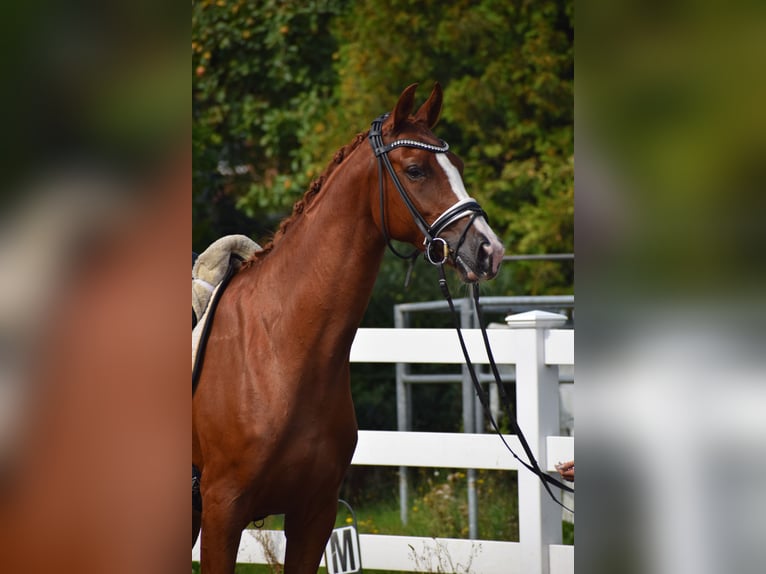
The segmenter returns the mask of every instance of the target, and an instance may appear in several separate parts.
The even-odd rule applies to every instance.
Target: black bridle
[[[382,126],[389,114],[384,113],[372,122],[368,137],[378,163],[381,226],[388,247],[398,257],[405,259],[412,259],[417,256],[418,250],[408,255],[403,255],[393,247],[387,227],[385,213],[384,168],[388,173],[395,187],[417,226],[424,236],[425,258],[434,265],[443,265],[452,252],[453,262],[474,220],[480,216],[487,220],[487,214],[474,199],[468,198],[459,200],[438,217],[430,226],[417,209],[397,176],[388,156],[390,151],[399,147],[411,147],[435,153],[446,153],[449,149],[449,145],[441,139],[441,145],[435,145],[410,139],[399,139],[387,144],[383,143]],[[463,231],[454,250],[450,250],[449,244],[438,235],[451,224],[469,215],[470,220]]]
[[[500,437],[505,446],[518,462],[538,477],[551,498],[558,504],[568,510],[552,493],[550,484],[568,492],[575,492],[572,488],[542,471],[532,451],[513,414],[510,400],[505,391],[492,354],[480,307],[478,283],[472,284],[474,305],[492,373],[513,432],[517,437],[529,462],[522,459],[513,451],[505,439],[492,415],[487,394],[481,386],[462,335],[461,327],[448,286],[443,266],[451,256],[454,263],[467,234],[475,219],[480,216],[487,220],[487,215],[477,202],[470,198],[459,200],[429,225],[418,211],[398,178],[388,157],[388,152],[399,147],[411,147],[435,153],[446,153],[450,146],[441,139],[441,146],[409,139],[399,139],[384,145],[382,137],[382,124],[389,115],[385,113],[372,122],[368,137],[378,163],[380,207],[382,231],[389,249],[400,258],[414,260],[418,253],[417,249],[408,255],[401,254],[393,247],[387,228],[385,213],[384,166],[417,226],[424,235],[425,255],[427,260],[439,269],[440,287],[453,315],[460,344],[474,388],[493,428]],[[471,218],[462,232],[454,250],[450,249],[446,241],[438,235],[450,225],[466,216]]]

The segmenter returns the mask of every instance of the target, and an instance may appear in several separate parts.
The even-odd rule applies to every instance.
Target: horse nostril
[[[479,271],[485,274],[491,271],[492,259],[492,249],[491,244],[487,241],[483,241],[479,247],[477,255],[477,266]]]
[[[477,266],[477,272],[490,279],[497,275],[502,259],[504,252],[502,245],[498,241],[488,238],[483,238],[478,247],[476,260]]]

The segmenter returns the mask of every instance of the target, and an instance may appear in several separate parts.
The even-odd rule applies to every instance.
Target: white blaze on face
[[[462,178],[457,168],[450,161],[446,153],[437,153],[435,154],[437,161],[445,172],[453,192],[456,196],[457,200],[468,199],[470,198],[465,189]]]
[[[446,153],[435,153],[437,161],[444,171],[447,177],[457,201],[471,199],[466,190],[460,173],[454,164],[453,165]],[[474,220],[474,224],[479,232],[483,234],[488,240],[498,242],[497,238],[484,218],[479,217]]]

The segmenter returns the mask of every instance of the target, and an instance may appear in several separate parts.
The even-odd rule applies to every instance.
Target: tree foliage
[[[222,222],[214,211],[219,210],[233,216],[233,205],[244,215],[255,220],[255,227],[262,233],[267,232],[307,186],[312,174],[308,167],[311,154],[302,144],[306,131],[313,129],[332,93],[335,75],[332,69],[332,56],[336,48],[328,27],[338,6],[328,3],[317,5],[270,0],[263,2],[248,2],[244,0],[201,0],[192,4],[192,72],[195,227],[199,224],[204,230],[194,238],[202,246],[214,238]]]
[[[383,3],[374,0],[297,2],[273,0],[258,2],[207,0],[193,3],[192,16],[195,236],[200,249],[234,218],[251,226],[243,230],[258,239],[268,232],[341,145],[366,128],[375,116],[390,109],[404,86],[419,81],[424,99],[434,81],[440,81],[446,90],[442,119],[436,130],[465,161],[465,184],[486,210],[510,253],[569,252],[573,250],[573,14],[572,0],[452,0],[447,2],[396,0]],[[572,292],[572,265],[537,262],[515,266],[490,288],[494,294]],[[382,296],[381,309],[401,298],[402,267],[387,257],[373,304]],[[439,294],[424,285],[426,270],[416,271],[415,285],[407,299],[436,298]]]

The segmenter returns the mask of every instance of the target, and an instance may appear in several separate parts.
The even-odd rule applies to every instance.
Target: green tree
[[[310,165],[311,155],[301,143],[307,131],[315,129],[335,84],[332,55],[337,47],[328,27],[335,13],[341,6],[341,2],[321,2],[307,3],[272,0],[253,2],[242,0],[201,0],[192,4],[192,72],[195,235],[193,242],[201,249],[221,232],[226,220],[237,219],[234,208],[249,218],[257,236],[266,234],[306,188],[313,175]]]

